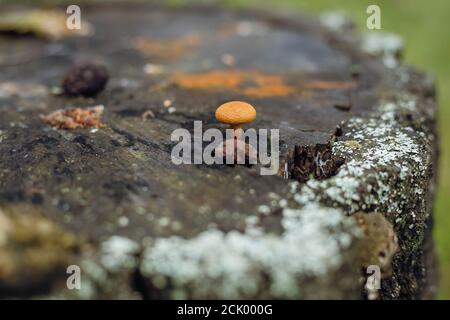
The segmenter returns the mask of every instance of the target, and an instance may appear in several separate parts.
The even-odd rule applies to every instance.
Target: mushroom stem
[[[232,125],[231,127],[233,130],[233,134],[235,139],[240,139],[242,136],[243,131],[242,129],[242,125],[240,124],[236,125]]]

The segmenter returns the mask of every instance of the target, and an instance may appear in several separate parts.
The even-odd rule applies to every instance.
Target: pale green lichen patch
[[[407,101],[387,102],[381,106],[380,113],[368,119],[356,118],[351,119],[343,126],[345,134],[342,140],[335,143],[333,147],[333,153],[346,159],[346,163],[341,167],[337,175],[324,181],[311,180],[306,183],[295,198],[301,204],[316,200],[330,204],[344,207],[348,212],[365,211],[396,212],[401,213],[405,205],[410,204],[410,200],[425,193],[422,176],[426,175],[431,163],[431,144],[426,134],[396,120],[396,113],[405,108],[409,108],[412,100]],[[353,148],[356,143],[359,148]]]
[[[174,288],[169,293],[169,297],[214,298],[234,298],[257,297],[292,298],[304,296],[299,280],[306,277],[323,276],[341,265],[342,251],[349,247],[356,232],[354,221],[347,219],[341,210],[323,207],[313,203],[300,209],[285,207],[282,212],[281,223],[283,231],[281,235],[269,234],[257,226],[258,216],[251,216],[247,221],[247,227],[244,233],[234,231],[226,233],[216,229],[206,230],[190,240],[178,237],[160,238],[144,251],[140,272],[152,282],[162,278]]]
[[[123,237],[117,236],[113,236],[106,241],[101,244],[101,264],[108,270],[112,271],[116,271],[125,268],[129,269],[136,267],[137,261],[135,255],[139,250],[139,245],[134,241],[130,239]]]
[[[386,67],[391,68],[397,67],[399,63],[398,59],[400,56],[404,46],[402,38],[395,34],[384,32],[377,32],[371,31],[366,34],[362,39],[361,44],[361,49],[366,52],[373,55],[381,56],[383,62]]]
[[[77,290],[69,290],[63,285],[53,295],[42,297],[46,299],[117,299],[138,299],[143,297],[138,291],[133,289],[131,273],[135,271],[138,266],[138,255],[140,251],[140,247],[138,243],[128,238],[115,235],[101,242],[99,251],[95,250],[91,247],[85,247],[82,255],[77,263],[82,271],[82,275],[80,281],[80,288]]]
[[[344,11],[326,11],[321,13],[319,17],[321,24],[325,27],[331,31],[336,32],[340,32],[348,31],[354,29],[355,24],[348,13]]]

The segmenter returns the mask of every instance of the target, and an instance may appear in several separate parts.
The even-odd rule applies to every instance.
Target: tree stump
[[[95,28],[89,37],[73,37],[52,41],[30,36],[0,35],[0,297],[89,298],[262,298],[405,299],[431,297],[434,291],[433,250],[431,235],[432,207],[436,173],[435,98],[431,79],[398,61],[397,39],[378,36],[360,39],[350,30],[330,29],[309,18],[253,11],[232,11],[201,7],[168,8],[145,5],[106,5],[82,7],[82,17]],[[226,129],[213,118],[217,106],[228,100],[243,100],[256,106],[257,120],[247,127],[280,130],[280,169],[277,175],[260,176],[260,166],[191,164],[175,165],[171,160],[171,133],[179,127],[193,131],[194,120],[202,121],[204,128]],[[81,61],[98,61],[107,65],[111,78],[105,90],[93,98],[71,98],[51,93],[71,64]],[[55,129],[43,121],[41,116],[66,107],[90,107],[104,105],[101,129]],[[79,266],[81,273],[81,290],[66,287],[69,265]],[[372,266],[381,270],[381,289],[365,288]]]

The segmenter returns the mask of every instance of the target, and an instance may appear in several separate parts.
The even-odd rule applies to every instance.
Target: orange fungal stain
[[[176,74],[172,79],[174,83],[184,88],[189,89],[217,91],[224,90],[234,91],[251,97],[260,98],[276,96],[285,96],[295,92],[295,88],[285,83],[281,76],[278,75],[266,74],[256,71],[230,70],[214,70],[204,73],[188,74],[182,73]]]

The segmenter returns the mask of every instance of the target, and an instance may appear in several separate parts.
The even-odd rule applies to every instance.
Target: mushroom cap
[[[216,118],[219,122],[228,124],[233,125],[238,125],[248,123],[253,121],[256,117],[256,112],[255,108],[251,105],[245,102],[239,101],[231,101],[226,103],[225,103],[218,107],[215,113]]]

